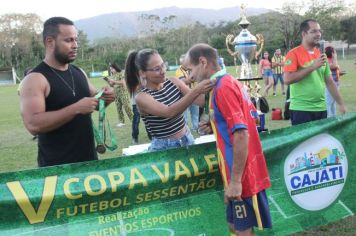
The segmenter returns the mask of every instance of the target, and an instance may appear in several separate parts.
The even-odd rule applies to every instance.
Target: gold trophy
[[[256,36],[252,35],[247,29],[250,23],[247,19],[246,14],[246,5],[242,4],[241,7],[241,20],[239,23],[239,25],[242,29],[238,36],[235,37],[231,34],[227,35],[225,42],[228,51],[231,56],[233,56],[236,69],[237,76],[239,81],[244,81],[244,87],[249,94],[251,99],[258,111],[261,122],[258,127],[258,131],[265,131],[264,124],[264,113],[267,113],[269,110],[268,104],[266,99],[259,94],[261,87],[257,81],[264,79],[258,75],[258,66],[257,57],[261,54],[264,44],[264,38],[262,34],[256,34]],[[236,58],[238,58],[241,63],[238,71],[238,67],[236,63]],[[230,49],[230,45],[234,46],[234,51]],[[255,70],[253,70],[252,63],[257,61],[254,65]],[[249,82],[255,81],[254,86]]]
[[[236,60],[237,57],[241,63],[240,70],[240,76],[238,79],[242,81],[257,80],[263,79],[257,76],[257,70],[253,71],[252,66],[252,62],[257,59],[261,52],[264,45],[264,37],[260,34],[256,34],[256,36],[252,35],[247,29],[250,23],[247,19],[245,9],[246,7],[243,3],[241,6],[241,20],[239,24],[242,29],[238,36],[234,37],[232,34],[227,35],[225,42],[228,51],[230,55],[234,57],[234,62],[237,69]],[[234,51],[230,50],[230,45],[234,46]],[[259,49],[257,50],[258,45]]]

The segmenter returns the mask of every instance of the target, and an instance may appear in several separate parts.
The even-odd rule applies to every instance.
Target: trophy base
[[[239,81],[250,81],[261,80],[264,78],[260,77],[252,77],[250,78],[238,78]]]

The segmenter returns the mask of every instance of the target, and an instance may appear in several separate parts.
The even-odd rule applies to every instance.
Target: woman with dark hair
[[[331,46],[329,46],[325,48],[325,53],[327,57],[331,72],[332,72],[332,78],[338,90],[339,86],[339,80],[340,76],[339,71],[339,66],[337,61],[337,57],[336,50]],[[331,95],[327,88],[326,87],[325,91],[327,110],[327,117],[331,117],[336,116],[336,103],[334,99]]]
[[[110,64],[110,72],[111,76],[109,76],[108,81],[109,84],[113,87],[114,87],[115,93],[115,101],[117,109],[119,124],[118,122],[117,127],[121,127],[125,125],[125,117],[123,112],[123,108],[125,111],[130,120],[132,121],[133,117],[133,113],[131,109],[130,102],[128,95],[128,92],[126,87],[125,82],[122,77],[121,70],[115,63],[111,63],[113,64]]]
[[[274,85],[274,82],[272,70],[272,63],[269,57],[269,53],[266,51],[265,51],[261,60],[260,61],[260,76],[262,76],[264,80],[265,84],[264,95],[265,97],[268,96],[268,92],[270,88]],[[275,96],[275,92],[273,95]]]
[[[137,107],[143,120],[147,130],[152,137],[152,141],[149,150],[161,150],[165,149],[185,146],[194,144],[194,139],[184,120],[183,113],[192,103],[202,106],[204,103],[204,94],[212,89],[216,82],[208,80],[198,85],[192,90],[182,81],[176,78],[166,78],[166,65],[157,51],[153,49],[141,49],[143,50],[130,52],[127,58],[125,68],[125,79],[130,94],[137,92],[135,99]]]

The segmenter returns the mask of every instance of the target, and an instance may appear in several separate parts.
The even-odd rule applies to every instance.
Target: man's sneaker
[[[117,127],[122,127],[126,125],[123,123],[119,123],[118,122]]]
[[[273,93],[273,96],[276,96],[276,93]]]

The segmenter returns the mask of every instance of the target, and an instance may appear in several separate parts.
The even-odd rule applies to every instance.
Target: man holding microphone
[[[342,99],[335,85],[332,80],[329,64],[327,62],[327,57],[316,48],[320,44],[321,36],[321,31],[319,23],[315,20],[309,19],[301,23],[300,30],[302,37],[302,44],[287,53],[284,68],[284,80],[285,84],[290,85],[290,94],[291,102],[290,106],[291,114],[291,119],[292,125],[295,125],[312,121],[322,119],[327,117],[327,112],[325,98],[325,85],[339,106],[340,113],[343,114],[346,112],[346,108]]]

